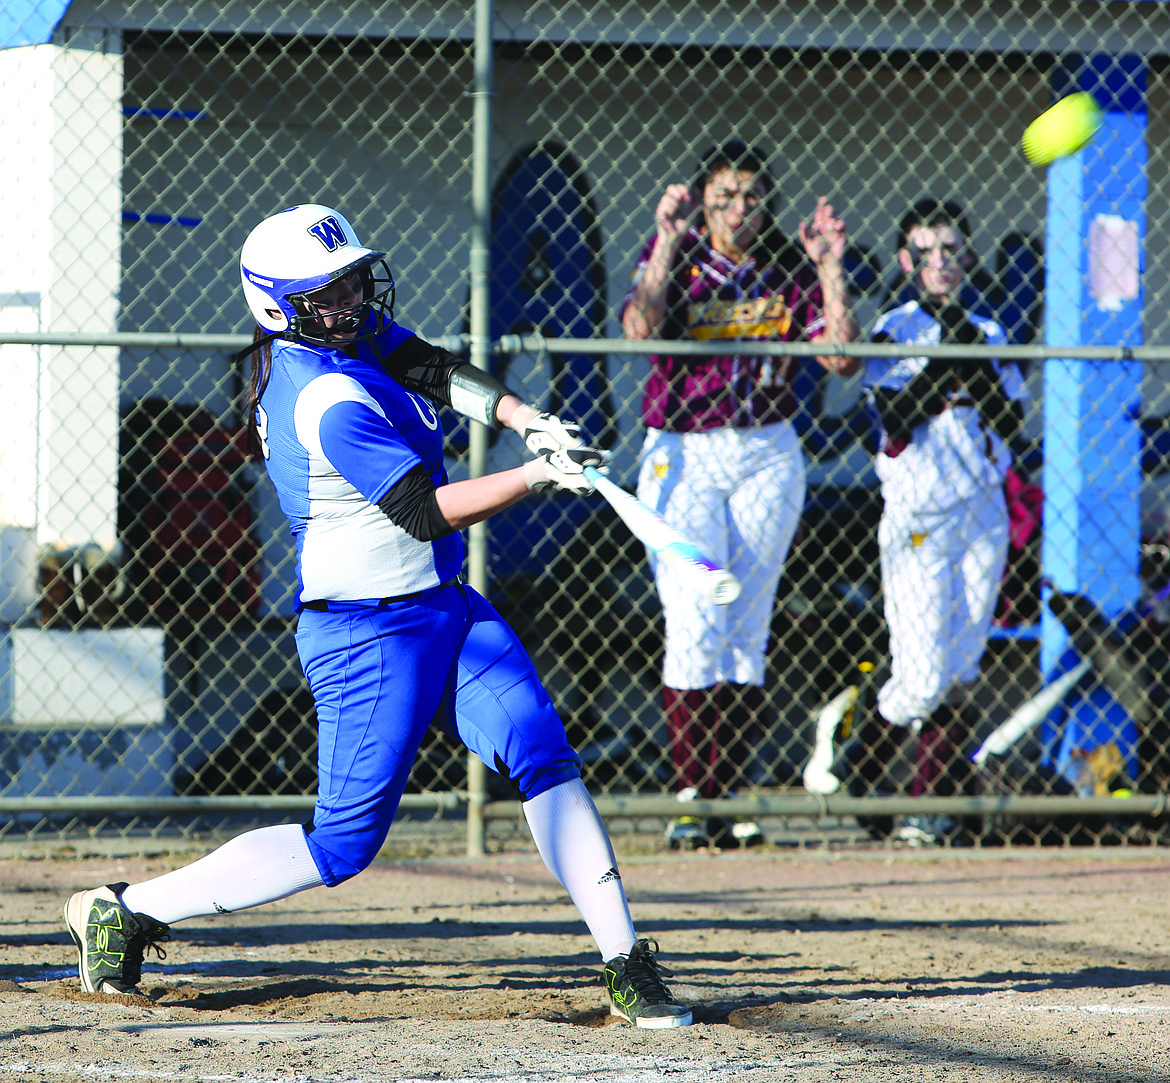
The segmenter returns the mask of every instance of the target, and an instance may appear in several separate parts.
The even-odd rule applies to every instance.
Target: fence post
[[[493,0],[476,0],[473,108],[472,216],[470,248],[470,354],[472,363],[484,370],[489,369],[491,150],[491,99],[493,84]],[[485,849],[485,827],[483,811],[486,800],[486,768],[476,755],[468,751],[467,856],[483,856]],[[469,528],[469,583],[473,589],[486,594],[486,524],[481,522]],[[469,468],[471,478],[485,474],[487,451],[487,430],[483,425],[471,424],[469,438]]]

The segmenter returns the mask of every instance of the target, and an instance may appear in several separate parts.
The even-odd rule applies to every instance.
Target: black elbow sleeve
[[[436,489],[424,467],[420,464],[397,481],[377,503],[378,508],[398,526],[419,541],[431,541],[455,532],[455,528],[448,523],[439,509],[435,495]]]

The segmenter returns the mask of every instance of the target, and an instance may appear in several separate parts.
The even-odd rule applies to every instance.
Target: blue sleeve
[[[421,458],[411,449],[386,419],[364,404],[346,400],[331,406],[320,420],[320,443],[325,456],[348,482],[372,503],[376,504],[393,484],[421,462]]]
[[[377,503],[392,484],[421,462],[420,456],[387,419],[382,407],[358,381],[340,372],[330,372],[313,379],[299,392],[294,409],[295,436],[312,459],[322,457],[355,489],[372,503]]]

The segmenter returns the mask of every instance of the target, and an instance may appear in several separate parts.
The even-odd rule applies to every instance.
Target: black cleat
[[[121,903],[119,896],[129,885],[123,882],[73,894],[64,907],[65,923],[77,947],[79,976],[83,990],[93,993],[141,995],[137,989],[145,952],[152,948],[161,960],[166,955],[159,943],[170,939],[169,926],[143,914],[133,914]]]
[[[611,1015],[622,1018],[640,1028],[657,1029],[686,1026],[692,1023],[692,1012],[674,999],[662,981],[662,976],[673,976],[655,958],[658,942],[640,938],[632,947],[628,955],[619,955],[605,965],[604,978],[611,1002]]]
[[[693,850],[707,847],[710,842],[706,832],[703,828],[699,818],[691,816],[685,816],[670,820],[665,830],[665,838],[670,849]]]

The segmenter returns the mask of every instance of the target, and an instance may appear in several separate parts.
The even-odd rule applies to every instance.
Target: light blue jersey
[[[428,542],[415,539],[378,509],[377,502],[408,472],[422,463],[436,487],[447,482],[443,461],[443,433],[435,405],[422,395],[407,390],[384,371],[379,362],[414,334],[394,324],[371,342],[358,342],[358,359],[330,347],[282,341],[272,343],[272,372],[256,412],[266,466],[296,543],[299,588],[295,603],[317,600],[357,601],[399,596],[433,587],[461,573],[464,546],[458,532]]]

